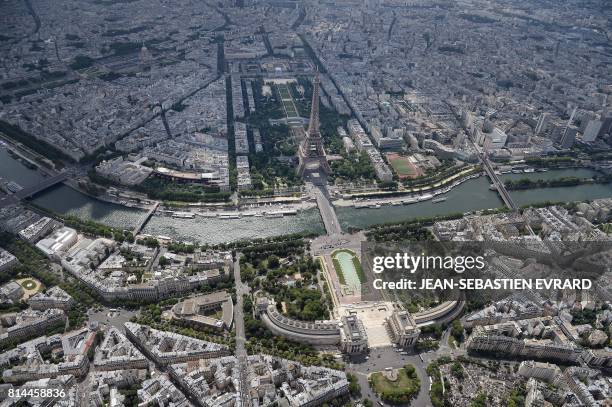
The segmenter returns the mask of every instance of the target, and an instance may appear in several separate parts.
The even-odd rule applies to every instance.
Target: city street
[[[246,340],[245,335],[243,307],[243,295],[248,294],[249,292],[249,287],[245,284],[242,283],[240,273],[240,253],[236,253],[234,264],[234,278],[236,290],[236,305],[234,308],[234,320],[236,336],[236,346],[235,353],[238,359],[238,365],[241,375],[240,379],[241,381],[241,396],[242,406],[250,406],[250,399],[246,396],[248,388],[247,378],[246,370],[247,372],[247,353],[245,345]]]
[[[121,308],[111,308],[100,305],[101,309],[100,311],[95,311],[92,309],[88,310],[89,322],[96,322],[102,325],[117,327],[122,333],[124,330],[124,323],[129,321],[134,316],[138,315],[139,311],[128,310]]]

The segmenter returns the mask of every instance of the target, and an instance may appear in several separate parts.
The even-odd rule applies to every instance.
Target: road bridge
[[[485,170],[492,183],[492,185],[496,188],[504,203],[508,208],[514,211],[518,210],[517,206],[508,192],[503,182],[495,172],[488,158],[485,153],[480,153],[479,156]]]
[[[325,185],[320,185],[322,186],[315,187],[315,191],[317,204],[319,210],[327,233],[329,235],[338,235],[342,233],[342,229],[334,209],[329,199],[328,192]]]
[[[132,233],[135,236],[139,234],[155,212],[158,208],[160,204],[159,202],[156,202],[147,212],[140,221],[135,227]]]
[[[14,196],[20,200],[32,197],[33,196],[53,186],[63,182],[68,178],[68,174],[64,171],[50,177],[46,178],[39,183],[30,187],[27,187],[15,193]]]
[[[68,176],[66,172],[62,172],[45,179],[36,185],[21,189],[21,190],[13,194],[2,195],[0,198],[0,208],[18,204],[21,200],[29,198],[53,186],[66,180]]]

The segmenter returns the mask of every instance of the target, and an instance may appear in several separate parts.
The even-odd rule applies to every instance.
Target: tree
[[[352,397],[358,397],[361,393],[361,389],[359,384],[355,375],[350,373],[347,373],[347,378],[349,382],[349,391]]]
[[[303,315],[304,319],[309,320],[313,320],[322,319],[323,315],[327,315],[327,310],[324,304],[320,302],[310,302],[305,305],[303,311]]]
[[[463,327],[459,319],[457,319],[452,322],[451,328],[451,332],[450,333],[453,337],[458,343],[462,342],[464,338]]]
[[[484,393],[479,393],[476,397],[472,402],[470,406],[471,407],[486,407],[487,394],[483,392]]]
[[[410,364],[406,364],[404,367],[404,370],[409,378],[414,379],[418,378],[417,377],[417,375],[416,370],[414,366]]]
[[[71,68],[75,70],[80,69],[86,68],[92,66],[94,61],[91,57],[84,55],[78,55],[74,57],[73,61],[70,65]]]
[[[243,309],[246,314],[251,313],[253,308],[253,304],[252,299],[248,296],[245,295],[244,298],[243,305]]]
[[[141,239],[140,239],[136,242],[139,244],[144,245],[150,248],[155,248],[159,247],[159,242],[156,238],[150,237],[146,237]]]
[[[460,362],[457,362],[457,361],[453,363],[451,367],[451,372],[453,375],[459,379],[462,379],[464,376],[464,371],[463,367]]]
[[[268,267],[275,269],[279,267],[280,265],[280,261],[278,257],[274,255],[270,256],[269,256],[267,260]]]

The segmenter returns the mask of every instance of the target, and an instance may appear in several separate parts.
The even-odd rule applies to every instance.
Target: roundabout
[[[385,402],[396,405],[403,404],[407,404],[411,400],[418,395],[420,389],[421,383],[414,366],[410,364],[406,364],[403,368],[395,369],[388,368],[383,371],[370,374],[368,380],[372,389]]]

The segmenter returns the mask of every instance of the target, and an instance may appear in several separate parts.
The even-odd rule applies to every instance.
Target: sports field
[[[409,158],[396,153],[387,153],[386,156],[388,161],[399,178],[415,178],[422,175],[420,169],[410,162]]]

